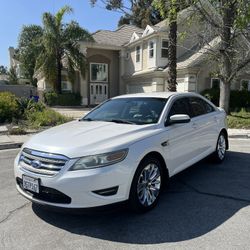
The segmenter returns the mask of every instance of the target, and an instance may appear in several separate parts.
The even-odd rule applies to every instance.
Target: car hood
[[[73,121],[44,131],[35,135],[29,141],[22,146],[24,147],[45,152],[61,154],[73,158],[102,153],[109,152],[127,147],[137,141],[150,136],[159,132],[158,125],[155,124],[151,125],[142,125],[120,124],[111,122],[93,121]]]

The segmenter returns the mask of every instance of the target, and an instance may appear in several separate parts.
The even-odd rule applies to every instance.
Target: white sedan
[[[98,106],[80,120],[67,123],[47,130],[32,137],[22,148],[15,161],[15,173],[17,189],[22,195],[33,202],[45,205],[67,208],[88,208],[102,206],[129,200],[131,207],[138,211],[146,211],[154,207],[158,202],[163,185],[169,178],[211,154],[217,162],[223,162],[228,146],[228,139],[226,117],[226,113],[201,96],[193,93],[180,93],[164,92],[124,95],[113,98]]]

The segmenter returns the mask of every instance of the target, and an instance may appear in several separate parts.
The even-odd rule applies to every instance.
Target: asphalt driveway
[[[114,208],[107,211],[79,214],[66,214],[58,213],[35,206],[18,194],[15,188],[12,163],[18,150],[0,151],[0,249],[129,249],[236,249],[249,249],[250,239],[250,140],[231,140],[231,148],[224,163],[220,165],[214,165],[209,160],[205,160],[195,165],[172,179],[168,187],[163,193],[158,207],[148,213],[139,215],[129,212],[126,206]]]

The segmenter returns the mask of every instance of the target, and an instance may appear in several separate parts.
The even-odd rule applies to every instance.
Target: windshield
[[[159,119],[163,109],[168,99],[162,98],[151,98],[147,97],[145,98],[123,98],[111,99],[99,106],[84,117],[82,120],[93,121],[102,121],[122,123],[135,124],[141,125],[144,124],[148,124],[157,123]]]

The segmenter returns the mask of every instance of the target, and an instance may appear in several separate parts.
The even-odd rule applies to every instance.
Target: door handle
[[[167,140],[165,141],[160,144],[164,147],[165,147],[169,145],[169,141]]]

